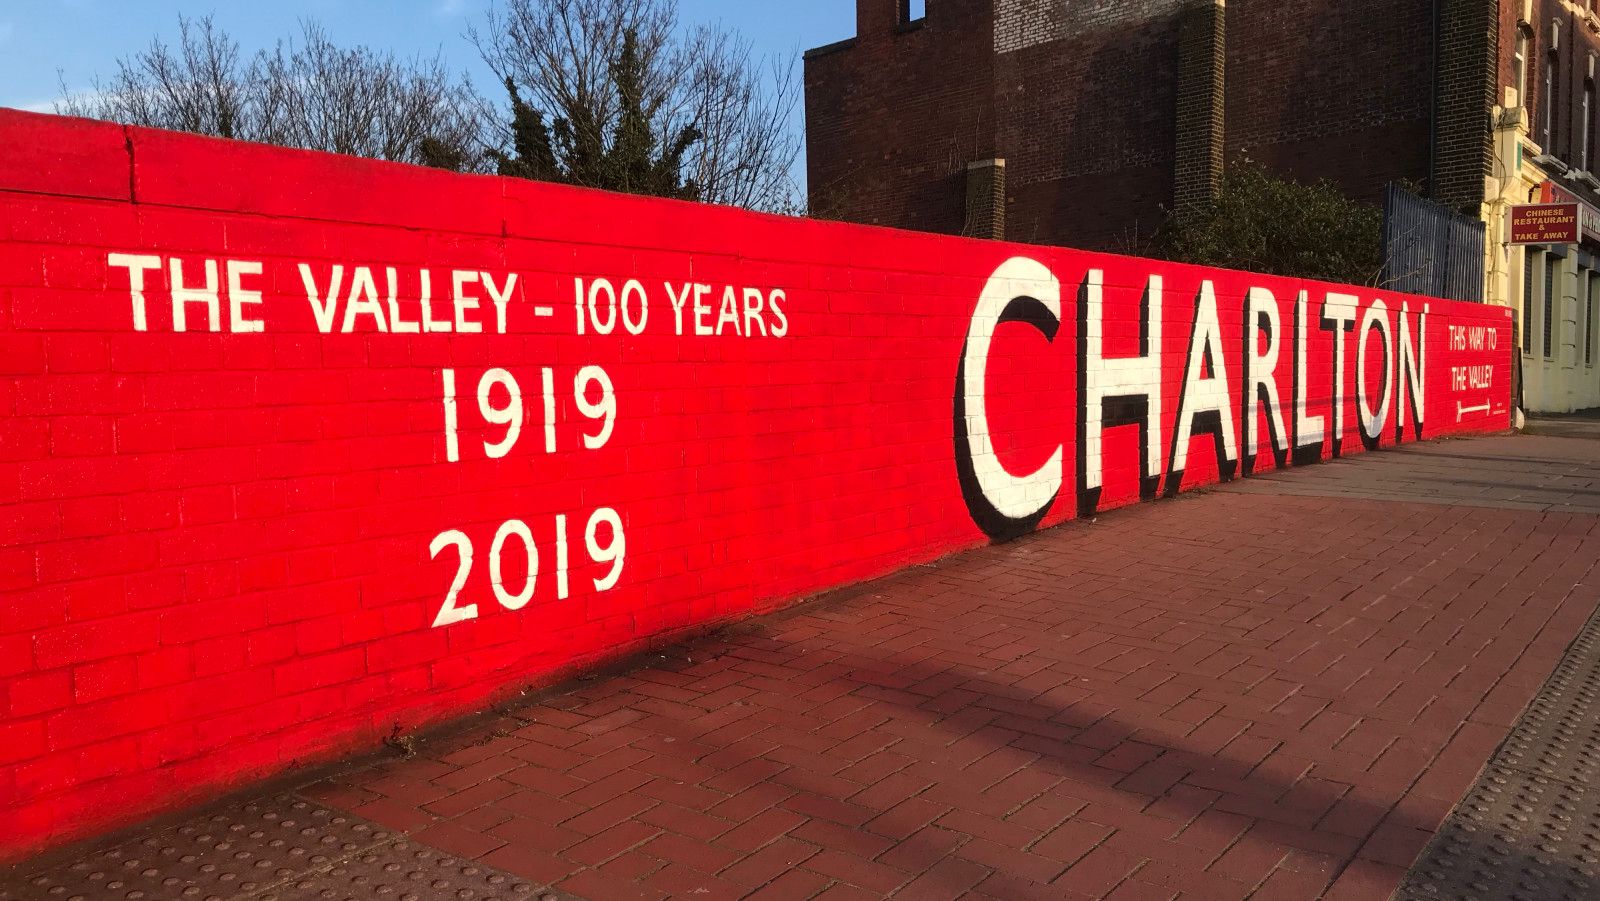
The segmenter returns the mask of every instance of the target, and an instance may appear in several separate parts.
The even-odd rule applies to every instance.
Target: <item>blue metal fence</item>
[[[1389,184],[1385,194],[1383,235],[1384,259],[1383,286],[1392,290],[1464,301],[1482,302],[1484,297],[1484,266],[1485,224],[1480,220],[1465,216],[1441,205],[1417,196],[1395,184]]]

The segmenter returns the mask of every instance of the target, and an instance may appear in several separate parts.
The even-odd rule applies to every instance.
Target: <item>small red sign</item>
[[[1513,206],[1511,213],[1511,244],[1574,244],[1580,241],[1579,203],[1552,203],[1546,204]]]

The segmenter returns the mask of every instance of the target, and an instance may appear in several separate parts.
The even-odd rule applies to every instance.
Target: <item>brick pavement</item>
[[[1130,510],[917,568],[676,649],[632,671],[582,683],[425,746],[415,759],[369,761],[308,788],[305,793],[447,850],[586,897],[927,898],[1386,898],[1537,689],[1600,598],[1600,520],[1590,514],[1433,503],[1268,495],[1222,490]],[[1415,451],[1459,472],[1461,480],[1600,456],[1600,445],[1557,439],[1511,438],[1431,445]],[[1364,491],[1365,457],[1345,464],[1350,491]]]
[[[1585,495],[1600,443],[1560,438],[1496,438],[1425,445],[1319,468],[1315,495],[1274,494],[1265,480],[1151,504],[923,566],[683,645],[628,669],[583,680],[419,743],[415,757],[377,756],[354,762],[299,790],[308,798],[407,834],[407,838],[584,898],[1202,898],[1387,898],[1591,614],[1600,591],[1600,516],[1567,508]],[[1472,484],[1522,479],[1545,491],[1538,505],[1479,492]],[[1393,459],[1410,456],[1426,475],[1408,483]],[[1409,500],[1373,500],[1380,490]]]
[[[1496,508],[1600,514],[1600,472],[1596,471],[1593,439],[1600,439],[1600,420],[1579,420],[1564,424],[1564,437],[1588,437],[1591,441],[1545,441],[1516,436],[1482,438],[1465,442],[1448,440],[1408,447],[1400,452],[1340,459],[1315,467],[1266,472],[1229,486],[1229,490],[1265,494],[1342,497],[1425,502]]]

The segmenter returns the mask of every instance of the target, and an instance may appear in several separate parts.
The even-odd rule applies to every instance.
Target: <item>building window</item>
[[[926,0],[900,0],[900,16],[902,25],[926,18]]]
[[[1554,320],[1556,313],[1556,296],[1560,258],[1554,254],[1545,254],[1545,274],[1541,321],[1542,331],[1542,347],[1544,359],[1552,359],[1554,347]]]
[[[1519,24],[1516,40],[1513,60],[1514,66],[1514,86],[1517,93],[1517,104],[1525,109],[1529,105],[1526,93],[1527,85],[1527,62],[1529,45],[1531,38],[1531,29],[1525,24]]]
[[[1556,91],[1558,58],[1553,51],[1546,60],[1544,90],[1540,102],[1543,108],[1543,121],[1541,143],[1545,152],[1553,155],[1555,128],[1555,118],[1557,102]]]
[[[1578,358],[1580,340],[1578,336],[1581,335],[1586,321],[1586,313],[1588,302],[1588,294],[1594,272],[1587,267],[1580,261],[1576,267],[1574,287],[1574,306],[1573,311],[1575,332],[1574,333],[1574,365],[1578,363]]]
[[[1590,152],[1594,127],[1595,103],[1595,82],[1591,79],[1586,79],[1582,104],[1582,112],[1581,127],[1583,131],[1581,142],[1580,168],[1585,171],[1590,171]]]
[[[1532,355],[1532,332],[1534,301],[1535,270],[1538,260],[1538,251],[1531,248],[1524,248],[1524,279],[1521,316],[1522,350],[1525,355]]]
[[[1597,316],[1600,311],[1600,272],[1591,271],[1588,282],[1584,324],[1584,356],[1585,366],[1594,366],[1595,332]]]
[[[1538,264],[1539,252],[1529,247],[1524,249],[1524,277],[1520,328],[1522,339],[1522,350],[1525,355],[1531,355],[1532,351],[1533,313],[1534,305],[1535,271]]]

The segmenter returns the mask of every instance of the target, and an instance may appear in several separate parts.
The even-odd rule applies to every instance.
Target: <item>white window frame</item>
[[[1562,258],[1554,253],[1546,253],[1544,261],[1545,268],[1542,301],[1539,312],[1542,359],[1549,361],[1555,360],[1558,352],[1560,338],[1556,326],[1560,319],[1558,304],[1560,297],[1559,282],[1563,274]]]
[[[1513,58],[1514,70],[1514,86],[1517,92],[1517,99],[1518,105],[1524,108],[1528,108],[1527,85],[1527,64],[1531,41],[1531,30],[1526,23],[1519,22]]]
[[[1545,66],[1544,95],[1540,100],[1543,108],[1542,145],[1547,154],[1553,154],[1555,138],[1555,110],[1556,88],[1558,61],[1554,50],[1546,56]]]
[[[1520,351],[1525,357],[1533,357],[1535,315],[1537,304],[1537,289],[1542,279],[1542,269],[1541,251],[1531,246],[1524,246],[1523,251],[1523,287],[1519,316],[1521,332]]]
[[[1595,84],[1593,79],[1586,79],[1582,103],[1582,134],[1580,148],[1580,169],[1586,172],[1590,170],[1590,153],[1594,123]]]
[[[1585,367],[1593,369],[1595,365],[1596,335],[1595,334],[1597,307],[1600,302],[1600,271],[1590,270],[1584,304],[1584,346],[1583,350]]]

